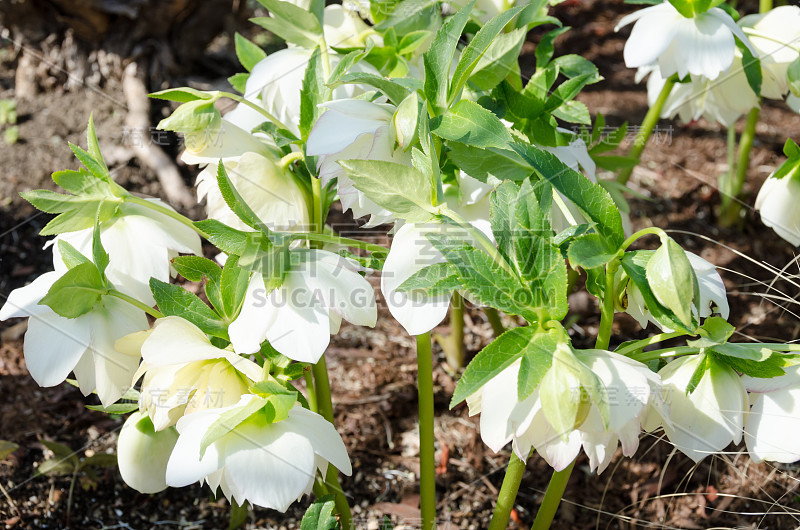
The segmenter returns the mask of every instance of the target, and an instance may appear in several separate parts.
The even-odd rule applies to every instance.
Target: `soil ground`
[[[762,225],[751,207],[760,184],[781,161],[781,147],[787,136],[800,140],[800,117],[781,105],[766,104],[757,135],[743,201],[748,212],[741,228],[716,228],[717,176],[726,170],[725,130],[703,121],[690,124],[662,121],[661,127],[672,127],[668,143],[650,144],[630,184],[643,196],[630,201],[634,228],[653,225],[668,229],[683,246],[718,265],[729,291],[732,322],[739,328],[739,340],[792,341],[800,336],[795,299],[800,292],[791,278],[799,270],[792,247]],[[26,325],[17,319],[0,325],[0,438],[20,444],[20,448],[0,463],[0,485],[9,496],[0,498],[0,521],[8,528],[225,528],[229,514],[225,499],[213,500],[208,490],[197,485],[149,496],[127,489],[115,468],[98,470],[96,478],[79,476],[67,518],[70,476],[35,476],[35,469],[50,455],[40,441],[49,439],[70,446],[81,457],[113,451],[121,420],[84,408],[92,402],[66,383],[54,388],[39,388],[27,373],[22,355],[22,337]],[[601,476],[589,473],[586,459],[580,457],[554,524],[554,528],[797,528],[800,524],[797,465],[753,464],[740,447],[695,465],[657,435],[644,435],[634,458],[617,457]],[[418,515],[415,356],[412,342],[383,307],[375,330],[344,325],[327,352],[338,426],[353,461],[354,475],[343,479],[359,528],[378,528],[381,515],[389,514],[398,528],[415,528]],[[17,192],[51,185],[50,172],[76,166],[65,141],[81,143],[87,117],[93,111],[103,148],[111,151],[125,141],[123,108],[113,85],[101,89],[65,92],[55,89],[33,101],[19,101],[20,141],[10,147],[0,142],[0,293],[3,297],[50,268],[50,255],[40,250],[45,240],[36,235],[48,219],[19,200]],[[436,346],[435,375],[439,514],[442,528],[486,528],[509,454],[494,454],[481,443],[476,418],[468,418],[465,406],[448,412],[448,402],[457,378]],[[611,0],[569,1],[556,8],[555,15],[574,29],[557,41],[557,54],[580,53],[597,64],[605,80],[580,95],[593,113],[603,113],[611,125],[640,123],[647,109],[645,92],[621,62],[625,33],[615,34],[612,29],[621,16],[634,8]],[[510,528],[529,528],[549,479],[550,468],[535,456],[529,460]],[[597,329],[596,303],[580,290],[572,295],[574,341],[589,344]],[[249,515],[245,528],[296,528],[309,500],[305,498],[284,514],[258,508]],[[160,195],[155,176],[129,162],[117,165],[116,180],[139,193]],[[480,311],[467,310],[468,352],[472,356],[491,339],[491,329]],[[614,342],[648,335],[622,316],[616,321]],[[13,62],[0,63],[0,98],[13,97]],[[781,308],[764,298],[769,289],[788,298]],[[522,64],[529,71],[533,60],[531,43]],[[786,269],[786,279],[776,281],[773,268]],[[531,35],[532,44],[542,35],[538,30]],[[436,331],[447,332],[446,322]]]

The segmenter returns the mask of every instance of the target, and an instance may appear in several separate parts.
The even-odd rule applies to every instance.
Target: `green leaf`
[[[531,347],[531,343],[536,335],[536,327],[527,326],[510,329],[502,334],[478,353],[468,365],[458,382],[450,404],[451,409],[479,390],[489,381],[525,354],[527,348]]]
[[[523,26],[508,33],[502,33],[494,39],[473,70],[468,82],[483,91],[488,91],[494,88],[502,81],[511,75],[516,75],[519,69],[518,60],[519,54],[525,40],[527,30]]]
[[[514,262],[514,239],[517,226],[516,213],[516,204],[517,198],[520,193],[520,187],[512,182],[506,181],[493,190],[489,197],[490,209],[490,219],[492,231],[499,251],[510,264]]]
[[[608,249],[606,242],[598,233],[590,233],[576,238],[570,245],[568,251],[568,258],[572,267],[575,268],[580,267],[584,269],[591,269],[604,266],[616,256],[616,252]]]
[[[744,345],[738,344],[727,344],[719,346],[715,346],[712,350],[716,355],[717,360],[734,370],[747,376],[761,378],[770,378],[779,377],[785,374],[783,367],[785,364],[784,356],[777,354],[770,354],[771,350],[755,352],[754,349],[749,349]],[[755,353],[754,358],[747,358],[751,353]]]
[[[200,298],[179,286],[163,282],[155,278],[150,278],[150,287],[160,311],[166,316],[179,316],[192,323],[201,329],[204,333],[227,340],[229,339],[226,325],[213,310],[206,305]]]
[[[340,60],[336,65],[330,75],[327,81],[327,85],[333,85],[339,81],[350,69],[354,65],[364,59],[370,52],[374,48],[374,44],[372,40],[367,40],[364,50],[355,50],[346,54]]]
[[[320,48],[316,47],[312,53],[307,65],[304,76],[300,96],[300,114],[299,129],[303,140],[307,140],[309,134],[321,111],[317,105],[328,99],[329,90],[325,85]]]
[[[335,514],[335,495],[325,495],[317,500],[309,506],[301,521],[301,530],[335,530],[339,528],[338,521]]]
[[[589,78],[587,84],[592,84],[603,80],[596,66],[592,62],[580,55],[569,54],[553,59],[552,64],[557,67],[559,72],[568,78],[572,78],[588,74]]]
[[[117,464],[117,454],[97,453],[91,456],[84,458],[78,466],[79,470],[90,468],[115,467]]]
[[[59,461],[70,464],[72,468],[73,468],[79,465],[79,461],[76,450],[75,452],[69,447],[63,444],[53,441],[41,440],[41,443],[48,449],[53,452],[53,459],[47,461]]]
[[[99,180],[84,169],[77,170],[79,171],[68,170],[53,172],[52,177],[53,181],[60,187],[73,194],[79,196],[101,196],[114,197],[107,182]]]
[[[213,219],[208,219],[194,222],[194,225],[208,236],[208,240],[215,246],[227,254],[241,256],[245,250],[248,243],[254,237],[261,237],[256,234],[241,231],[228,226],[221,222]]]
[[[100,208],[97,209],[98,217],[96,217],[93,231],[92,244],[92,257],[105,286],[105,271],[110,262],[110,258],[103,246],[101,238],[100,221],[99,216]]]
[[[0,461],[2,461],[19,448],[18,444],[5,440],[0,440]]]
[[[550,61],[554,52],[554,42],[557,37],[571,29],[569,26],[565,26],[551,30],[544,35],[537,46],[534,53],[536,60],[536,66],[537,70],[545,67]]]
[[[449,89],[448,102],[452,103],[458,96],[481,59],[497,36],[502,32],[504,27],[521,11],[522,7],[516,7],[500,13],[484,25],[475,35],[467,46],[463,49],[458,63],[453,74]]]
[[[48,292],[40,301],[38,305],[47,305],[63,318],[76,318],[87,313],[92,310],[105,291],[101,275],[94,263],[82,263],[69,270],[54,283]]]
[[[476,0],[472,0],[455,14],[446,20],[441,30],[437,32],[429,49],[423,56],[425,74],[424,93],[430,105],[437,113],[446,109],[448,100],[448,82],[450,78],[451,65],[457,46]]]
[[[519,181],[529,178],[534,172],[533,168],[521,157],[513,151],[505,149],[491,148],[486,149],[467,145],[457,142],[448,142],[447,146],[448,150],[447,155],[457,166],[471,176],[483,182],[487,181],[490,175],[500,180],[508,180]]]
[[[235,530],[242,526],[245,523],[250,512],[249,503],[245,501],[242,505],[238,504],[235,498],[232,497],[230,507],[230,517],[228,526],[228,530]]]
[[[207,448],[222,437],[230,432],[247,419],[264,407],[268,400],[268,398],[256,396],[243,406],[234,408],[221,414],[217,420],[209,426],[202,438],[200,444],[200,457],[203,457]]]
[[[139,409],[138,402],[121,403],[119,402],[106,407],[99,405],[86,405],[86,408],[95,411],[103,412],[109,414],[113,414],[120,415],[129,413]]]
[[[235,35],[235,51],[241,65],[249,72],[251,71],[256,64],[267,57],[266,52],[258,45],[244,37],[240,33],[236,32]]]
[[[486,148],[507,148],[512,142],[511,133],[495,114],[476,103],[469,100],[462,100],[457,103],[444,114],[431,119],[431,129],[434,134],[444,139],[458,142],[471,146]]]
[[[249,226],[265,234],[271,234],[269,228],[264,224],[241,196],[236,189],[228,175],[223,163],[218,163],[217,182],[222,196],[228,206],[237,216],[241,220]]]
[[[551,112],[557,109],[574,98],[587,83],[591,78],[593,74],[585,74],[570,79],[559,85],[548,98],[545,104],[544,111]]]
[[[64,240],[58,240],[58,247],[62,257],[62,260],[69,270],[78,265],[88,263],[92,263],[91,260],[82,254],[69,243]]]
[[[249,272],[243,268],[238,266],[238,257],[230,254],[222,270],[220,282],[220,296],[222,300],[222,313],[231,320],[235,319],[239,312],[244,299],[249,281]]]
[[[797,97],[800,97],[800,55],[788,66],[787,73],[787,79],[789,88],[791,93]]]
[[[195,282],[206,281],[204,288],[207,298],[219,313],[225,314],[221,294],[221,281],[222,271],[219,265],[215,262],[206,258],[198,256],[179,256],[172,260],[173,266],[178,273],[189,281]],[[229,259],[237,259],[229,257]]]
[[[609,193],[599,185],[592,182],[584,176],[568,167],[553,154],[525,144],[515,143],[514,147],[515,151],[526,159],[543,178],[551,183],[553,187],[578,206],[588,219],[595,223],[597,231],[607,240],[609,249],[618,248],[625,239],[620,212]]]
[[[421,290],[430,296],[448,295],[461,286],[460,282],[454,268],[448,263],[438,263],[424,268],[416,272],[401,284],[396,290],[402,292],[417,290]]]
[[[561,120],[572,123],[577,123],[587,125],[591,125],[591,117],[588,109],[585,104],[579,101],[567,101],[556,109],[552,111],[552,115]]]
[[[309,49],[313,49],[319,45],[322,34],[322,27],[319,20],[314,14],[287,1],[271,0],[257,0],[269,10],[272,16],[255,18],[250,20],[277,35],[287,42]]]
[[[757,96],[761,96],[761,89],[763,80],[763,76],[760,59],[752,53],[750,49],[738,38],[736,38],[736,45],[742,55],[742,66],[747,80],[750,87]]]
[[[429,179],[422,173],[414,168],[399,164],[381,161],[351,160],[343,161],[339,160],[339,165],[345,170],[357,189],[363,192],[370,200],[394,213],[399,218],[412,222],[423,222],[431,219],[437,210],[431,205],[431,191]]]
[[[707,348],[721,344],[725,344],[735,331],[735,327],[730,324],[724,319],[720,317],[713,316],[707,318],[701,327],[697,329],[697,333],[701,337],[696,340],[687,340],[687,345],[691,347],[702,348]]]
[[[215,95],[188,87],[182,87],[178,88],[172,88],[149,94],[148,97],[158,99],[173,101],[183,103],[199,100],[210,100],[215,98]]]
[[[708,372],[712,367],[712,365],[717,364],[717,369],[719,366],[715,361],[714,357],[701,353],[701,359],[698,363],[687,385],[686,392],[687,395],[692,394],[701,381],[706,372]]]
[[[92,155],[75,144],[69,143],[70,148],[78,159],[95,178],[101,181],[107,182],[111,179],[108,174],[108,170],[105,166],[104,162],[102,163],[94,158]]]
[[[495,308],[510,314],[521,316],[530,322],[539,320],[541,308],[533,305],[535,297],[529,288],[484,252],[454,240],[451,234],[430,233],[426,236],[456,270],[461,283],[475,300],[481,304]]]
[[[418,30],[405,34],[400,40],[396,47],[398,55],[407,55],[412,53],[425,43],[428,38],[434,33],[428,30]]]
[[[528,397],[537,387],[546,373],[552,367],[553,355],[560,343],[565,340],[566,334],[563,329],[556,328],[545,332],[540,332],[533,335],[523,351],[517,385],[519,402]]]
[[[211,131],[216,132],[220,130],[221,122],[221,116],[214,104],[215,99],[199,99],[184,103],[177,108],[169,117],[160,121],[157,127],[160,130],[164,130],[187,134],[198,134],[207,131]]]
[[[646,272],[648,283],[657,300],[672,311],[685,327],[689,328],[693,327],[692,303],[695,298],[694,293],[697,287],[697,281],[694,270],[684,250],[671,238],[666,238],[647,263]]]
[[[31,190],[26,192],[21,192],[20,195],[37,209],[47,213],[61,213],[76,208],[76,203],[85,202],[73,195],[62,194],[46,190]]]
[[[108,175],[108,169],[100,150],[98,140],[97,138],[92,115],[90,115],[87,131],[87,147],[89,155],[95,160],[103,171],[103,176]]]
[[[684,331],[689,334],[693,334],[692,329],[682,324],[672,311],[659,303],[652,291],[648,282],[646,274],[646,266],[654,251],[633,251],[625,253],[620,263],[623,269],[630,279],[637,287],[642,295],[646,307],[657,322],[669,328]]]
[[[395,3],[388,17],[380,21],[375,27],[378,30],[388,30],[413,20],[438,4],[441,0],[403,0],[405,1]],[[386,6],[394,2],[382,1],[376,1],[371,4],[371,9],[386,10]],[[436,14],[440,17],[442,15]]]
[[[227,79],[232,88],[238,92],[242,94],[246,94],[246,85],[250,75],[249,73],[240,72],[242,73],[237,73],[231,76]]]
[[[381,76],[364,72],[352,72],[342,76],[338,84],[364,84],[375,87],[390,99],[393,104],[398,105],[410,95],[412,90],[395,80]]]

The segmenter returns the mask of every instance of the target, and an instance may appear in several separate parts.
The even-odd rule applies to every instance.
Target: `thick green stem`
[[[761,13],[765,13],[773,9],[773,1],[771,0],[760,0],[759,5],[759,12]]]
[[[623,243],[620,248],[624,251],[626,249],[638,239],[647,235],[657,235],[661,238],[665,238],[666,234],[662,229],[655,227],[648,227],[650,228],[643,229],[636,232],[627,238]]]
[[[333,407],[329,380],[325,357],[323,356],[312,368],[314,379],[313,387],[316,394],[317,405],[319,414],[333,424],[334,422]],[[337,510],[341,518],[340,521],[343,529],[348,529],[352,528],[352,517],[349,505],[338,480],[338,470],[330,463],[325,478],[325,484],[330,492],[335,494],[335,502]]]
[[[601,310],[601,320],[596,341],[596,349],[607,350],[609,346],[614,316],[614,277],[620,262],[615,259],[610,262],[606,267],[605,287]]]
[[[720,209],[719,222],[721,226],[732,226],[738,223],[740,217],[741,205],[738,199],[745,181],[749,167],[750,157],[761,108],[755,107],[748,112],[747,122],[740,138],[735,173],[728,190],[723,190],[722,204]]]
[[[121,299],[138,308],[157,319],[159,318],[163,318],[165,315],[159,311],[132,297],[117,290],[112,289],[107,292],[108,295]]]
[[[306,383],[307,393],[308,394],[307,399],[309,405],[309,409],[313,412],[318,413],[318,407],[315,388],[314,384],[311,370],[304,371],[304,378]]]
[[[561,471],[554,472],[552,476],[541,505],[538,511],[533,524],[530,530],[545,530],[550,528],[552,522],[564,493],[570,476],[575,464],[574,460],[568,467]]]
[[[465,301],[457,291],[453,293],[450,310],[450,324],[451,332],[449,338],[452,347],[445,350],[447,358],[447,363],[454,369],[462,368],[464,365],[465,352],[464,337],[464,321]]]
[[[674,76],[667,79],[657,99],[652,107],[648,111],[635,139],[634,143],[629,152],[628,157],[633,159],[638,163],[649,138],[660,117],[663,107],[667,100],[676,82],[676,78]],[[617,177],[617,181],[622,184],[626,184],[631,176],[635,166],[631,166],[623,169]]]
[[[431,337],[430,332],[417,336],[418,384],[420,452],[420,506],[423,530],[436,530],[435,466],[434,425],[434,412]]]
[[[506,331],[498,311],[496,309],[489,307],[484,308],[484,312],[493,330],[495,337],[497,337]]]
[[[512,452],[498,498],[488,530],[505,530],[512,510],[526,466],[525,462]]]

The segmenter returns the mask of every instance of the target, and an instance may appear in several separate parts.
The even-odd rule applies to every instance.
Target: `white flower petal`
[[[8,296],[0,311],[0,321],[4,321],[10,318],[23,317],[29,317],[53,311],[47,306],[37,304],[47,293],[52,286],[62,275],[62,273],[51,271],[43,274],[27,285],[13,290]]]
[[[747,416],[745,424],[745,441],[751,457],[755,463],[765,460],[786,463],[790,463],[800,460],[800,437],[796,436],[800,429],[800,388],[794,387],[760,395],[755,402]]]
[[[172,451],[178,438],[177,429],[171,428],[156,432],[149,418],[139,412],[133,412],[125,422],[119,434],[117,449],[117,460],[121,476],[127,485],[140,492],[148,494],[155,493],[166,489],[166,468]]]
[[[23,346],[24,355],[27,368],[33,378],[40,386],[47,387],[54,386],[63,382],[76,365],[89,346],[91,333],[90,322],[85,315],[74,319],[66,319],[51,311],[46,313],[42,313],[30,319]]]

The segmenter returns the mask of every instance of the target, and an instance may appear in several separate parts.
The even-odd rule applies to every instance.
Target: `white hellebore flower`
[[[788,66],[800,56],[800,6],[778,6],[766,13],[744,16],[739,22],[752,43],[759,53],[763,75],[762,96],[774,99],[782,99],[789,89],[787,76]]]
[[[497,453],[511,440],[516,455],[525,461],[533,447],[557,471],[563,470],[575,459],[582,448],[589,458],[591,469],[602,473],[610,462],[620,442],[624,456],[632,456],[638,448],[640,423],[651,395],[659,389],[659,378],[643,364],[612,352],[600,350],[575,350],[574,355],[576,360],[597,375],[599,384],[605,386],[609,407],[609,422],[605,426],[596,403],[586,401],[578,375],[562,367],[557,352],[551,367],[536,390],[522,401],[518,401],[518,383],[520,360],[514,363],[484,385],[478,392],[467,398],[470,415],[481,413],[480,423],[482,440]],[[566,430],[556,429],[553,411],[557,401],[562,406],[565,400],[572,400],[577,415]],[[560,383],[554,388],[548,379],[554,382],[557,378]]]
[[[800,210],[797,206],[800,199],[800,179],[795,175],[788,175],[778,179],[771,176],[763,183],[756,199],[755,208],[760,212],[762,222],[773,229],[779,236],[795,246],[800,246]]]
[[[304,193],[289,171],[281,168],[271,159],[256,153],[245,153],[237,159],[224,163],[227,174],[236,189],[260,220],[273,230],[303,229],[309,225],[309,216],[308,207]],[[206,211],[209,218],[215,219],[240,230],[251,230],[228,206],[223,197],[217,182],[218,165],[210,163],[198,176],[196,181],[198,200],[206,199]]]
[[[670,441],[675,447],[698,463],[707,456],[722,450],[731,443],[738,444],[742,438],[744,415],[749,406],[747,393],[739,375],[730,368],[710,356],[710,368],[705,372],[693,392],[687,394],[688,385],[700,362],[704,362],[704,355],[694,355],[679,358],[671,362],[659,371],[663,387],[662,397],[665,405],[661,410],[654,409],[647,419],[645,429],[650,432],[661,425]]]
[[[696,275],[699,286],[699,301],[695,301],[692,306],[693,315],[702,319],[706,318],[716,313],[724,319],[728,318],[730,311],[725,286],[714,265],[694,253],[686,251],[686,255]],[[627,306],[624,311],[631,315],[644,329],[649,321],[660,327],[665,331],[669,331],[654,319],[645,304],[643,296],[634,283],[630,282],[626,290],[627,298]]]
[[[167,466],[166,483],[174,487],[183,487],[199,480],[207,482],[213,491],[219,486],[227,498],[241,505],[246,502],[284,512],[298,498],[311,491],[318,470],[325,473],[330,463],[349,476],[352,470],[345,446],[333,425],[319,415],[297,405],[289,411],[288,419],[269,424],[264,414],[259,411],[240,423],[232,430],[208,446],[204,454],[200,454],[201,441],[211,425],[229,411],[246,406],[256,396],[244,395],[236,406],[204,411],[181,418],[177,425],[180,436]]]
[[[91,311],[75,318],[70,319],[60,316],[49,307],[38,303],[65,271],[64,267],[60,270],[45,273],[27,286],[12,291],[0,311],[0,322],[15,317],[29,317],[28,328],[24,338],[23,351],[27,368],[33,378],[40,386],[49,387],[62,383],[73,371],[83,395],[87,395],[95,389],[104,407],[117,401],[131,385],[131,379],[139,364],[139,356],[126,354],[115,349],[115,342],[124,335],[149,328],[146,315],[142,310],[111,296],[104,296]]]
[[[105,272],[107,278],[119,290],[149,305],[155,304],[149,285],[150,277],[168,283],[171,274],[170,259],[181,253],[202,255],[201,241],[197,233],[186,225],[168,216],[141,205],[125,202],[120,205],[118,212],[113,218],[100,224],[101,241],[110,258],[110,262]],[[58,241],[63,240],[70,244],[85,256],[92,256],[93,227],[78,231],[59,234],[52,242],[55,262],[61,262]],[[169,206],[157,199],[147,199],[153,203],[170,210]]]
[[[381,290],[391,314],[404,328],[411,335],[419,335],[430,331],[445,318],[450,304],[451,294],[445,294],[433,296],[415,290],[407,291],[397,291],[399,287],[414,274],[431,265],[447,262],[444,257],[427,238],[427,233],[440,233],[449,235],[453,239],[461,239],[474,244],[472,236],[459,226],[432,222],[424,224],[404,224],[394,235],[390,249],[381,272]]]
[[[125,422],[119,434],[117,446],[117,460],[121,476],[127,485],[141,493],[150,494],[159,492],[167,488],[166,477],[167,464],[173,449],[178,439],[178,432],[174,427],[159,431],[156,431],[149,417],[138,411],[131,414]]]
[[[228,329],[235,352],[248,354],[258,351],[261,344],[266,338],[276,350],[295,361],[317,363],[330,341],[330,334],[338,332],[342,318],[353,324],[373,327],[377,320],[377,308],[372,285],[358,273],[360,266],[353,261],[325,250],[299,250],[291,251],[292,263],[281,286],[267,293],[263,276],[257,272],[251,278],[240,314]]]
[[[744,434],[747,448],[752,460],[757,463],[766,460],[784,463],[792,463],[800,460],[800,438],[796,435],[800,430],[800,364],[784,368],[785,375],[772,378],[758,378],[743,376],[742,381],[749,392],[752,406],[745,419]]]
[[[714,79],[731,66],[736,48],[734,36],[738,38],[754,51],[743,31],[725,11],[716,7],[692,18],[683,17],[668,1],[644,8],[622,18],[615,30],[635,22],[632,32],[624,47],[624,58],[626,66],[630,68],[646,67],[657,63],[662,77],[666,79],[676,73],[682,79],[688,74]]]
[[[393,215],[386,209],[376,204],[355,188],[354,184],[337,162],[352,159],[382,161],[410,165],[412,157],[400,148],[395,149],[396,141],[393,124],[394,106],[355,99],[343,99],[325,103],[320,106],[326,110],[316,122],[309,136],[307,144],[307,156],[318,156],[318,171],[323,184],[327,185],[333,178],[337,178],[338,194],[344,210],[352,210],[354,218],[359,218],[367,215],[371,216],[365,227],[370,227],[393,221]]]
[[[132,354],[141,353],[143,362],[133,379],[134,383],[144,374],[139,401],[140,411],[149,415],[156,431],[160,431],[176,423],[181,416],[211,408],[219,408],[234,405],[253,383],[261,379],[262,370],[257,364],[230,351],[213,346],[208,338],[197,326],[177,316],[169,316],[157,320],[153,329],[127,336],[116,343],[117,350]]]
[[[251,102],[261,106],[286,126],[289,131],[299,136],[300,108],[302,83],[305,75],[306,68],[312,54],[312,50],[296,47],[290,47],[273,53],[260,61],[253,67],[246,84],[244,97]],[[225,119],[246,131],[250,131],[267,120],[264,115],[246,105],[240,103],[234,110],[225,115]],[[363,86],[356,84],[345,84],[333,89],[331,99],[351,98],[364,92]],[[351,68],[350,72],[365,72],[377,74],[378,73],[369,63],[359,62]],[[338,55],[330,53],[331,68],[335,68],[341,59]]]

